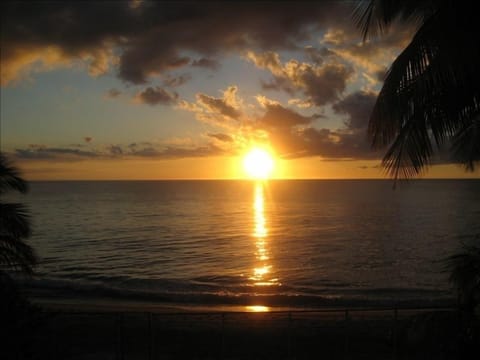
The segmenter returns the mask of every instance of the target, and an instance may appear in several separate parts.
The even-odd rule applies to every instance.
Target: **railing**
[[[158,313],[120,312],[47,311],[46,315],[50,320],[49,330],[44,335],[43,342],[51,342],[49,358],[54,359],[113,359],[118,360],[143,359],[147,360],[166,359],[249,359],[253,358],[270,359],[322,358],[331,359],[351,359],[355,358],[382,359],[397,359],[399,351],[399,333],[415,315],[443,311],[454,319],[455,311],[450,308],[349,308],[313,310],[257,312],[167,312]]]

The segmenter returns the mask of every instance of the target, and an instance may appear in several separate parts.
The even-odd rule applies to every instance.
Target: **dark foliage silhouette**
[[[36,333],[41,323],[40,311],[25,298],[10,275],[12,271],[18,270],[29,275],[33,274],[33,268],[37,260],[33,249],[23,241],[31,235],[30,219],[26,207],[17,203],[6,203],[3,197],[7,192],[13,190],[24,194],[28,189],[27,184],[19,175],[18,170],[9,163],[5,156],[0,153],[0,271],[0,334],[3,344],[0,348],[0,358],[30,359],[37,358],[33,354],[33,345]]]
[[[368,133],[374,148],[387,148],[383,161],[383,166],[393,178],[411,177],[420,173],[431,163],[435,147],[449,146],[453,160],[464,164],[467,170],[474,170],[475,164],[480,158],[480,67],[480,43],[477,38],[478,16],[474,2],[465,2],[460,5],[453,0],[408,0],[404,1],[388,0],[360,1],[355,16],[358,23],[363,32],[364,39],[387,31],[396,20],[411,22],[416,25],[417,30],[411,42],[395,60],[387,74],[370,118]]]
[[[31,232],[30,220],[28,212],[24,205],[16,203],[8,203],[4,202],[3,197],[10,190],[26,193],[28,189],[27,183],[21,178],[17,169],[11,165],[4,155],[0,153],[0,197],[0,211],[1,215],[0,220],[0,271],[9,269],[20,270],[28,274],[32,274],[36,259],[34,251],[24,240],[30,236]]]

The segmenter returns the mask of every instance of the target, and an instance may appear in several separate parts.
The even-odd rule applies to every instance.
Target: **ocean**
[[[432,304],[452,302],[455,296],[442,260],[465,244],[473,242],[480,233],[480,180],[412,180],[393,189],[390,180],[275,180],[260,182],[240,181],[132,181],[32,182],[30,193],[17,199],[29,205],[32,217],[33,235],[28,242],[37,250],[40,260],[34,278],[21,280],[30,292],[55,297],[101,297],[194,305],[252,305],[300,307],[347,305],[373,305]]]

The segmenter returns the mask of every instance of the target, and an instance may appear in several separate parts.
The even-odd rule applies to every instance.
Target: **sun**
[[[245,171],[249,177],[256,179],[268,179],[274,167],[274,160],[272,155],[267,150],[260,148],[252,148],[245,156],[243,162],[244,167]]]

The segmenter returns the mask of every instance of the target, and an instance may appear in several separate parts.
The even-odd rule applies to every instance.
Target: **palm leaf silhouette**
[[[435,147],[450,146],[452,159],[464,164],[467,170],[474,170],[475,164],[480,158],[480,71],[478,67],[480,60],[480,44],[475,37],[477,25],[476,12],[472,5],[458,6],[452,1],[414,1],[373,0],[361,2],[356,11],[356,19],[365,39],[371,35],[385,32],[392,24],[395,19],[416,23],[417,31],[410,43],[392,64],[386,76],[369,121],[368,134],[374,148],[387,148],[382,164],[393,178],[412,177],[422,172],[431,162]]]
[[[37,261],[35,253],[31,247],[23,241],[31,235],[30,219],[27,208],[24,205],[15,203],[5,203],[0,200],[0,211],[1,215],[0,220],[0,269],[17,269],[29,274],[33,274],[33,268]],[[11,190],[18,191],[24,194],[28,189],[27,183],[21,178],[17,169],[11,165],[4,155],[0,153],[0,196]]]

